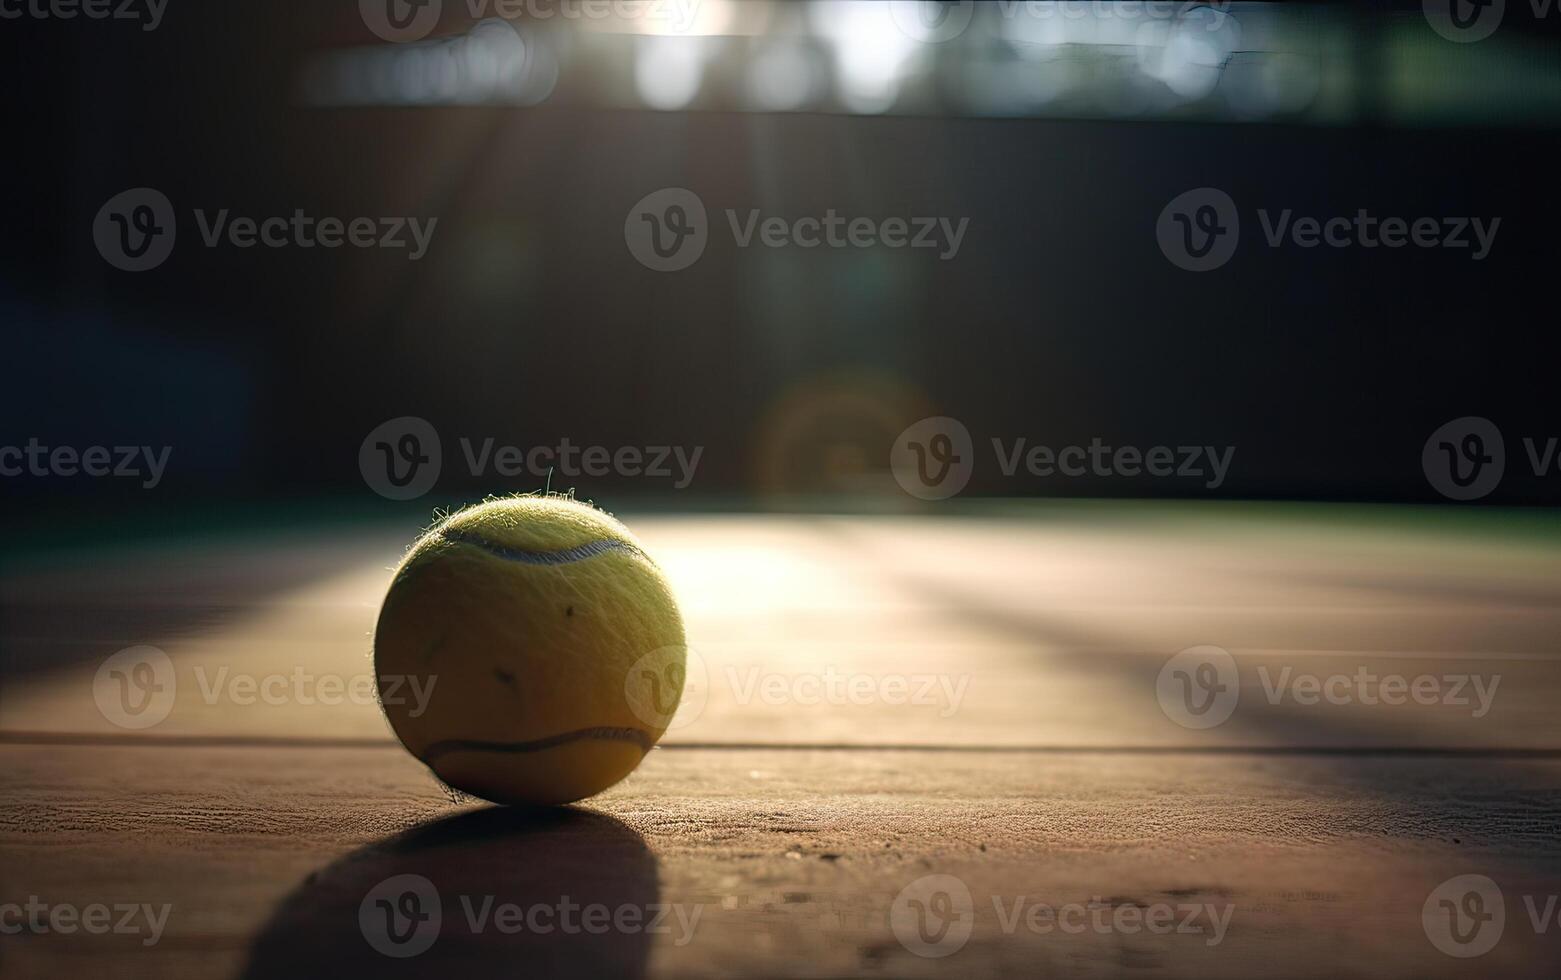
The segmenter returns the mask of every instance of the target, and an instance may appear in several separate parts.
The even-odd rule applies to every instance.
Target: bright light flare
[[[675,110],[684,108],[693,101],[700,88],[711,47],[711,39],[698,36],[647,35],[636,39],[634,73],[637,92],[646,105],[659,110]]]
[[[829,42],[834,49],[841,98],[851,110],[863,113],[880,113],[889,109],[897,99],[909,60],[922,46],[896,25],[887,5],[869,0],[817,0],[809,6],[809,17],[815,31]]]

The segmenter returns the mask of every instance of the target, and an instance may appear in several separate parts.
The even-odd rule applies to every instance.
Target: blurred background
[[[0,305],[9,373],[0,391],[0,444],[169,448],[159,481],[87,477],[64,468],[5,479],[11,530],[203,503],[378,501],[363,466],[386,422],[412,417],[437,433],[445,465],[417,498],[423,509],[545,484],[547,475],[471,464],[481,447],[670,447],[698,465],[657,477],[616,465],[550,482],[595,498],[692,508],[919,507],[890,474],[890,449],[906,427],[930,415],[958,419],[974,445],[966,497],[1195,497],[1444,502],[1421,464],[1428,435],[1454,418],[1488,418],[1506,438],[1507,474],[1480,504],[1553,504],[1561,476],[1537,474],[1524,447],[1561,434],[1554,322],[1561,104],[1560,13],[1529,4],[1206,4],[455,0],[212,4],[122,7],[127,17],[17,16],[4,23],[7,141]],[[1004,472],[1001,446],[1232,447],[1223,480]],[[1330,247],[1266,240],[1267,221],[1357,215],[1485,221],[1496,232],[1488,247]],[[737,231],[755,218],[933,219],[964,230],[957,248],[744,246]],[[427,248],[273,246],[204,240],[213,220],[320,218],[425,221]],[[1227,194],[1240,216],[1240,243],[1220,267],[1190,273],[1170,257],[1156,228],[1177,196],[1205,187]],[[178,231],[167,257],[143,272],[115,267],[95,235],[117,195],[143,187],[165,196]],[[706,210],[704,251],[685,269],[658,271],[634,253],[634,210],[664,188],[686,189]]]
[[[1561,221],[1561,1],[1263,3],[835,0],[1,0],[0,483],[0,880],[0,903],[40,895],[61,909],[120,899],[175,909],[167,938],[24,935],[0,947],[5,978],[80,972],[156,977],[411,969],[444,978],[481,962],[599,976],[931,976],[953,949],[905,939],[903,910],[961,892],[980,914],[959,975],[1228,976],[1553,976],[1561,857],[1556,636],[1561,636],[1561,346],[1554,321]],[[631,780],[565,815],[471,813],[392,737],[376,695],[372,641],[391,568],[432,516],[497,493],[571,490],[626,519],[678,595],[690,648],[672,730]],[[377,958],[363,887],[416,873],[452,895],[682,903],[711,912],[696,944],[623,932],[616,942],[465,945],[459,927],[423,960]],[[1173,903],[1240,911],[1226,948],[1193,936],[1014,931],[1003,896],[1131,914]],[[558,686],[570,674],[517,623],[491,652],[497,681]]]

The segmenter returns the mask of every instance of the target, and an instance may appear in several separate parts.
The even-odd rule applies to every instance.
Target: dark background
[[[4,186],[0,289],[7,371],[0,395],[0,443],[173,445],[173,462],[157,499],[281,500],[370,495],[358,471],[358,447],[370,429],[393,416],[423,416],[444,435],[447,458],[461,435],[520,445],[704,446],[698,478],[679,503],[836,494],[856,467],[883,467],[873,427],[847,410],[822,409],[836,392],[856,392],[908,422],[932,413],[959,417],[982,448],[991,441],[1237,446],[1231,479],[1212,494],[1195,481],[1007,479],[981,466],[967,494],[1237,497],[1438,502],[1419,467],[1422,443],[1439,424],[1466,414],[1491,418],[1507,436],[1508,478],[1483,504],[1545,504],[1561,498],[1561,476],[1532,477],[1520,439],[1561,435],[1556,307],[1561,202],[1555,125],[1388,126],[1363,105],[1356,125],[642,111],[581,106],[310,109],[296,97],[299,64],[324,46],[374,43],[351,3],[173,3],[160,30],[146,34],[114,23],[6,21]],[[971,219],[958,259],[942,263],[926,252],[734,249],[720,214],[727,207],[779,215],[937,215]],[[247,215],[438,216],[433,249],[418,263],[398,251],[202,248],[193,209]],[[1464,251],[1266,248],[1256,209],[1329,217],[1364,207],[1377,217],[1500,216],[1495,250],[1481,263]],[[1225,188],[1242,208],[1243,245],[1225,268],[1198,276],[1175,269],[1157,250],[1154,221],[1170,198],[1199,185]],[[712,242],[702,261],[678,275],[647,271],[625,249],[622,222],[635,201],[666,185],[694,189],[712,213]],[[137,275],[114,270],[95,253],[90,223],[109,196],[143,184],[166,192],[180,215],[180,245],[162,268]],[[39,520],[84,501],[152,507],[133,484],[55,478],[6,480],[12,522]],[[440,492],[465,497],[535,486],[470,479],[448,465]],[[1516,3],[1504,28],[1554,44],[1558,15],[1539,25]],[[669,485],[606,479],[582,492],[671,494]],[[1362,7],[1362,29],[1418,9]]]

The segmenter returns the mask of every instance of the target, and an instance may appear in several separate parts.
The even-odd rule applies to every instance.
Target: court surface
[[[1561,742],[1556,711],[1561,691],[1561,539],[1547,516],[1440,509],[1232,505],[994,504],[938,516],[703,516],[623,513],[676,583],[694,652],[690,692],[674,728],[627,782],[571,809],[532,813],[455,799],[393,740],[373,700],[352,696],[370,670],[371,632],[390,569],[419,527],[415,520],[171,534],[109,549],[73,546],[35,550],[9,563],[0,584],[5,674],[0,716],[0,901],[111,907],[128,928],[0,936],[0,976],[209,976],[502,975],[793,976],[1553,976],[1561,959]],[[164,720],[140,730],[114,723],[93,680],[108,655],[143,643],[167,653],[178,681]],[[371,891],[404,874],[436,885],[443,919],[433,943],[415,957],[382,956],[362,915]],[[1227,650],[1239,673],[1223,724],[1188,728],[1170,657],[1204,645]],[[569,905],[634,912],[600,930],[563,925]],[[502,907],[549,911],[498,929]]]

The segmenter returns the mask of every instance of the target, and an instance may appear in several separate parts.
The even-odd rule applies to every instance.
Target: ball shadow
[[[546,977],[644,977],[652,938],[643,926],[659,895],[657,862],[639,834],[613,817],[574,808],[520,809],[499,806],[442,819],[361,848],[312,874],[281,902],[252,945],[242,977],[440,977],[501,974]]]

